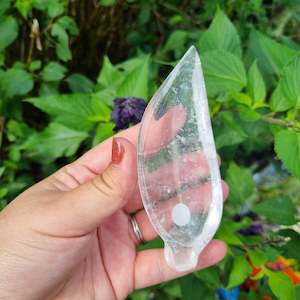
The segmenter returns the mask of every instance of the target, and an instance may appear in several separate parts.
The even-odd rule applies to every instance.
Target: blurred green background
[[[225,208],[223,222],[216,236],[229,244],[228,256],[219,265],[167,283],[134,293],[129,298],[135,300],[158,299],[263,299],[300,299],[300,237],[299,233],[300,171],[300,0],[214,0],[208,1],[180,0],[118,0],[0,0],[0,209],[5,207],[17,194],[115,133],[118,129],[110,114],[117,107],[113,99],[120,98],[134,106],[133,96],[147,102],[190,45],[195,45],[200,52],[208,94],[216,145],[222,159],[221,173],[230,186],[230,196]],[[142,247],[162,247],[161,241],[157,240]],[[117,118],[121,121],[125,113],[118,110]],[[130,125],[130,120],[125,121],[125,127]]]

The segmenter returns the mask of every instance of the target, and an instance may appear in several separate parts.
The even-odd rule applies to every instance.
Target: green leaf
[[[241,47],[240,38],[236,29],[234,26],[222,10],[218,9],[211,24],[207,30],[203,34],[199,42],[200,52],[203,53],[207,51],[216,50],[224,50],[236,55],[241,56],[242,52]]]
[[[85,132],[73,130],[58,123],[50,123],[50,125],[43,131],[30,136],[24,147],[28,156],[46,162],[50,162],[57,158],[64,156],[69,156],[74,155],[82,141],[88,137],[88,134]]]
[[[276,224],[285,225],[292,225],[296,223],[295,214],[296,214],[296,210],[290,198],[282,196],[283,197],[278,197],[268,200],[266,200],[258,204],[257,204],[253,207],[253,211],[254,211],[259,214],[265,216],[267,219]]]
[[[41,68],[41,61],[39,60],[35,60],[31,62],[29,66],[29,70],[32,72],[33,72]]]
[[[188,35],[186,31],[182,30],[176,30],[172,32],[168,38],[162,51],[166,52],[179,49],[183,49],[185,44],[187,40]]]
[[[75,93],[90,93],[94,91],[95,85],[90,79],[83,75],[78,73],[73,73],[75,74],[70,75],[66,80],[68,84],[71,91]]]
[[[217,149],[219,149],[225,146],[230,146],[242,143],[248,136],[244,131],[239,125],[233,113],[229,112],[220,112],[217,119],[215,122],[216,145]]]
[[[11,4],[11,0],[1,0],[0,3],[0,18],[3,15],[10,6]]]
[[[122,83],[117,91],[117,96],[124,97],[132,96],[133,97],[139,97],[144,99],[148,99],[148,91],[149,69],[149,57],[145,57],[144,61],[136,68],[128,74],[126,78]]]
[[[242,241],[241,240],[236,233],[237,229],[236,226],[227,220],[224,219],[221,224],[216,234],[216,238],[222,240],[227,244],[232,245],[243,245]]]
[[[50,81],[48,82],[55,81],[59,81],[64,78],[65,74],[67,70],[64,66],[59,63],[55,62],[49,62],[44,68],[42,72],[42,77],[44,81]]]
[[[193,275],[189,275],[179,279],[181,290],[182,297],[180,298],[183,300],[197,300],[202,299],[211,300],[215,299],[214,292],[214,291],[209,289],[204,282],[201,281],[194,276]]]
[[[218,268],[213,266],[196,272],[193,274],[198,278],[215,288],[219,288],[222,285],[220,279],[220,272]]]
[[[97,100],[99,98],[94,98],[85,94],[72,94],[70,95],[57,95],[42,97],[28,99],[27,101],[31,103],[43,111],[56,118],[56,122],[58,122],[64,125],[77,130],[81,130],[88,131],[94,126],[94,122],[99,121],[108,121],[110,117],[110,109],[103,103]]]
[[[273,272],[269,271],[268,274],[269,282],[268,280],[269,286],[270,288],[278,300],[296,300],[295,295],[295,288],[293,284],[288,276],[280,272]]]
[[[118,87],[121,82],[124,78],[124,75],[119,71],[117,67],[113,66],[107,56],[105,56],[104,59],[101,71],[97,79],[97,83],[103,88]]]
[[[58,84],[55,82],[45,82],[41,84],[39,91],[39,96],[41,97],[53,95],[58,95],[59,93],[58,88]]]
[[[284,255],[285,257],[297,259],[299,262],[300,260],[300,250],[299,252],[300,246],[300,234],[290,229],[283,229],[285,230],[281,230],[277,233],[281,236],[287,237],[290,239],[289,240],[282,248],[284,251]]]
[[[48,15],[52,18],[54,18],[64,13],[65,7],[65,5],[66,1],[62,0],[51,0],[51,2],[49,2],[47,7]]]
[[[226,178],[226,180],[230,188],[230,191],[229,200],[238,203],[244,203],[254,194],[256,190],[255,188],[255,184],[251,173],[250,170],[244,168],[240,168],[239,166],[232,162],[229,167],[227,171]]]
[[[56,49],[56,53],[59,58],[64,61],[67,61],[71,59],[72,58],[72,54],[69,48],[69,38],[67,33],[64,27],[58,23],[54,23],[51,30],[51,35],[56,38],[57,38]]]
[[[282,130],[275,135],[275,151],[280,160],[282,160],[284,164],[291,173],[292,174],[300,179],[300,133],[289,130]]]
[[[19,95],[24,95],[31,91],[34,83],[31,74],[23,70],[19,69],[14,69],[12,68],[1,74],[0,75],[0,90],[2,89],[4,96],[8,98]]]
[[[56,24],[60,25],[63,29],[67,30],[71,35],[75,36],[79,34],[79,29],[74,19],[69,16],[64,16],[60,18],[59,18]]]
[[[255,267],[259,268],[260,267],[266,262],[267,262],[268,258],[267,257],[262,250],[258,250],[259,249],[255,250],[249,250],[248,253],[249,256],[251,261]]]
[[[237,286],[244,282],[251,273],[252,269],[244,256],[236,256],[235,258],[234,256],[233,266],[231,272],[229,276],[229,280],[227,288],[232,288]]]
[[[270,74],[274,74],[279,75],[282,69],[291,59],[296,53],[297,51],[284,45],[279,43],[265,35],[264,35],[258,31],[253,30],[250,34],[249,48],[250,53],[256,58],[260,67],[265,73]]]
[[[113,130],[115,126],[115,124],[111,122],[106,122],[108,123],[100,123],[97,128],[96,131],[95,136],[93,140],[93,146],[95,146],[105,140],[112,136],[115,132]]]
[[[0,52],[8,46],[17,38],[18,34],[18,24],[15,18],[8,16],[9,17],[0,18]]]
[[[248,80],[247,89],[248,93],[255,103],[263,103],[265,99],[266,95],[266,88],[264,80],[261,74],[257,65],[256,61],[255,61],[250,68],[248,74]]]
[[[220,50],[215,50],[206,52],[202,56],[202,62],[203,64],[205,81],[209,97],[213,97],[221,93],[228,92],[230,93],[235,92],[239,92],[242,88],[246,86],[246,74],[244,66],[241,60],[236,56],[228,52]]]
[[[100,0],[100,4],[103,6],[110,7],[108,6],[113,6],[116,2],[116,0]]]
[[[293,106],[300,107],[300,54],[299,54],[293,58],[283,70],[283,72],[282,76],[280,80],[280,85],[283,93],[288,102],[292,104]]]
[[[27,18],[29,12],[31,11],[32,7],[32,0],[17,0],[15,4],[15,5],[17,9],[24,18]]]
[[[270,106],[273,111],[278,112],[289,110],[293,105],[286,97],[282,90],[282,88],[280,84],[279,84],[273,93],[271,97]]]

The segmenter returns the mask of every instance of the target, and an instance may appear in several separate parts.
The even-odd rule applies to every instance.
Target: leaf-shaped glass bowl
[[[200,60],[197,50],[192,46],[186,53],[155,94],[146,109],[141,124],[138,145],[138,172],[139,186],[144,206],[153,226],[165,243],[165,257],[169,266],[179,271],[184,271],[194,268],[197,264],[199,254],[212,238],[219,225],[222,214],[223,200],[220,175],[209,114],[207,98]]]

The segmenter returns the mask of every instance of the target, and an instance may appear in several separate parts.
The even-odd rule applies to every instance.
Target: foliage
[[[136,97],[149,100],[163,79],[191,44],[196,45],[200,52],[208,94],[216,144],[222,160],[222,174],[229,184],[231,190],[217,238],[225,240],[229,247],[229,253],[224,261],[218,265],[177,280],[134,293],[129,298],[134,300],[155,299],[218,299],[216,295],[238,294],[239,299],[300,299],[300,255],[299,213],[300,191],[300,47],[299,25],[300,15],[299,2],[290,0],[212,1],[179,1],[175,0],[87,1],[52,0],[0,0],[0,210],[24,189],[80,155],[86,150],[114,134],[115,126],[111,119],[115,98]],[[252,226],[261,226],[263,233],[256,234]],[[153,241],[145,247],[156,247],[159,241]],[[89,21],[85,19],[84,9],[89,10]],[[226,291],[238,287],[234,292]]]

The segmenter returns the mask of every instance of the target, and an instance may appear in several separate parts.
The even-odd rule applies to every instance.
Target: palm
[[[59,289],[55,299],[124,299],[134,288],[134,271],[136,252],[136,246],[130,234],[129,220],[127,215],[122,209],[112,216],[96,230],[90,234],[90,238],[85,235],[84,239],[86,242],[83,248],[80,239],[78,242],[78,252],[85,251],[85,255],[79,252],[78,255],[84,257],[64,283],[62,289]],[[65,263],[64,269],[69,269],[66,265],[75,263],[67,259]],[[77,246],[72,243],[72,247]]]

